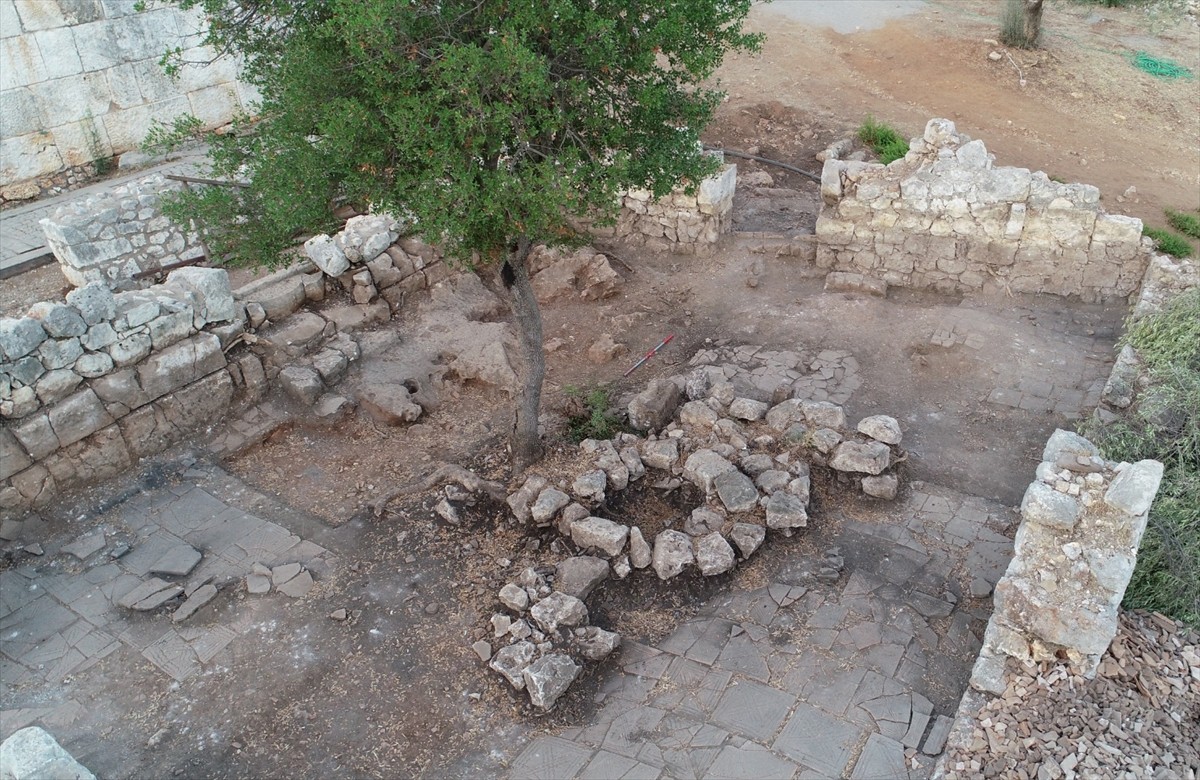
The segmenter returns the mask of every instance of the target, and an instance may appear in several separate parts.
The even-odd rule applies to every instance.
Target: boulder
[[[583,474],[575,479],[572,486],[572,490],[577,497],[586,501],[594,501],[598,502],[603,500],[607,481],[607,474],[603,470],[597,469]]]
[[[522,613],[529,606],[529,597],[525,590],[521,587],[512,583],[507,583],[499,591],[498,596],[501,603],[518,614]]]
[[[1104,500],[1106,504],[1127,514],[1136,517],[1147,513],[1157,493],[1164,471],[1163,463],[1153,460],[1143,460],[1126,467],[1118,474],[1105,493]]]
[[[759,493],[752,480],[738,470],[734,469],[720,474],[715,478],[713,484],[722,503],[729,512],[747,512],[753,510],[758,503]]]
[[[630,425],[639,431],[661,430],[670,422],[681,399],[682,393],[678,385],[670,380],[657,379],[650,382],[646,390],[636,396],[629,404],[628,411]]]
[[[558,563],[555,584],[556,590],[579,599],[584,599],[601,583],[609,577],[609,567],[607,562],[599,558],[591,556],[579,556],[568,558]]]
[[[1081,507],[1078,500],[1064,493],[1059,492],[1050,486],[1040,481],[1035,481],[1030,484],[1022,500],[1021,507],[1022,518],[1028,522],[1035,523],[1055,529],[1068,530],[1074,527],[1079,518]]]
[[[735,564],[735,557],[733,549],[719,532],[713,532],[695,541],[695,557],[696,563],[702,574],[706,576],[712,576],[726,572],[732,569]]]
[[[642,460],[645,465],[654,468],[665,470],[669,470],[677,463],[679,456],[678,439],[666,438],[657,440],[643,442],[641,453]]]
[[[37,780],[43,778],[58,780],[95,780],[95,775],[71,756],[66,750],[61,747],[51,734],[39,727],[31,726],[14,732],[0,744],[0,776],[5,780]]]
[[[736,545],[744,558],[749,558],[761,545],[765,538],[766,531],[764,527],[756,524],[746,523],[735,523],[729,536]]]
[[[775,461],[770,455],[763,453],[757,453],[753,454],[746,454],[742,456],[739,462],[740,469],[745,473],[752,477],[757,478],[766,471],[771,470],[775,468]]]
[[[711,495],[715,489],[715,479],[722,474],[735,470],[734,466],[728,460],[709,449],[701,449],[691,454],[685,462],[683,476],[690,481],[705,491],[706,495]]]
[[[770,469],[759,474],[756,483],[763,493],[770,495],[777,491],[785,489],[792,480],[792,475],[788,472],[775,469]]]
[[[593,549],[603,552],[610,558],[619,555],[623,549],[629,534],[629,526],[621,525],[600,517],[588,517],[571,524],[571,536],[576,545],[584,549]]]
[[[802,408],[803,401],[799,399],[788,399],[769,409],[766,415],[766,421],[769,427],[779,432],[783,432],[796,423],[804,419]]]
[[[806,527],[807,521],[806,505],[803,501],[787,492],[777,492],[768,499],[766,506],[766,520],[767,528],[774,530],[782,530],[788,532],[792,529]]]
[[[628,474],[628,481],[635,481],[641,478],[645,473],[645,466],[642,459],[635,446],[631,445],[623,448],[619,451],[619,456]]]
[[[898,421],[893,417],[885,415],[874,415],[862,419],[857,426],[857,430],[877,441],[892,445],[899,445],[902,440],[902,432]]]
[[[571,503],[571,499],[566,493],[551,487],[541,491],[536,500],[530,508],[530,513],[535,523],[540,526],[550,525],[557,513]]]
[[[541,600],[530,609],[530,614],[534,621],[547,633],[553,633],[561,626],[577,626],[585,624],[588,618],[588,610],[582,601],[577,597],[556,591]]]
[[[843,430],[846,426],[846,419],[844,411],[841,407],[829,402],[821,401],[802,401],[801,406],[801,411],[805,420],[812,426]]]
[[[707,431],[715,425],[719,418],[718,414],[706,403],[702,401],[689,401],[680,409],[679,418],[681,424]]]
[[[587,353],[588,358],[592,363],[601,364],[610,362],[617,357],[628,352],[628,348],[623,344],[615,342],[610,334],[604,334],[588,348]]]
[[[650,565],[652,561],[652,551],[650,545],[645,539],[639,527],[634,526],[630,528],[629,536],[630,554],[629,552],[630,561],[634,568],[643,569]]]
[[[357,393],[358,405],[380,424],[391,426],[395,426],[416,421],[423,414],[423,409],[413,401],[410,391],[404,386],[398,383],[392,384],[371,383],[363,386]]]
[[[517,521],[526,522],[531,519],[532,514],[530,506],[546,487],[548,483],[544,477],[537,475],[530,475],[521,488],[509,495],[506,501]]]
[[[722,529],[725,522],[725,516],[706,507],[697,507],[684,522],[683,531],[689,535],[695,537],[703,536]]]
[[[660,579],[667,580],[681,573],[685,567],[693,563],[694,559],[691,537],[681,532],[672,530],[664,530],[658,534],[655,540],[652,562],[653,568]]]
[[[536,650],[533,644],[528,641],[520,641],[496,651],[488,666],[498,672],[507,679],[516,690],[523,690],[527,686],[523,673],[533,660]]]
[[[861,481],[863,491],[866,495],[887,500],[891,500],[896,497],[899,485],[898,477],[893,474],[864,477]]]
[[[611,654],[620,644],[620,635],[614,632],[607,631],[595,626],[589,626],[585,628],[576,629],[574,641],[581,655],[590,660],[599,661]]]
[[[529,693],[531,702],[540,709],[549,710],[569,687],[581,671],[581,667],[576,664],[567,656],[555,652],[542,657],[524,669],[523,673],[525,686]]]
[[[729,415],[734,418],[743,420],[753,422],[763,419],[769,408],[767,404],[756,400],[745,398],[737,398],[729,405]]]
[[[884,471],[890,464],[891,452],[887,445],[879,442],[871,442],[863,443],[848,441],[840,444],[835,451],[829,464],[832,468],[839,471],[861,473],[872,475],[877,475]]]

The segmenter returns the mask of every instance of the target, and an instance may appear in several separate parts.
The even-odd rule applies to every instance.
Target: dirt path
[[[881,29],[846,34],[808,27],[765,5],[753,10],[751,28],[768,33],[762,55],[732,57],[720,74],[731,97],[721,110],[724,117],[768,100],[778,100],[806,115],[826,120],[834,129],[851,130],[868,114],[898,126],[906,136],[917,135],[932,116],[954,119],[961,131],[984,141],[1000,163],[1043,170],[1052,176],[1099,186],[1106,208],[1161,225],[1163,207],[1180,209],[1200,207],[1200,91],[1195,80],[1163,81],[1134,68],[1128,61],[1140,49],[1175,61],[1200,74],[1200,26],[1183,14],[1068,3],[1049,3],[1045,16],[1046,49],[1034,52],[1010,51],[1026,80],[1023,88],[1008,57],[993,63],[987,54],[1005,49],[985,41],[997,38],[994,1],[929,2],[922,11],[889,22]],[[1116,199],[1133,185],[1138,196],[1123,204]],[[812,168],[818,164],[810,159],[799,162]]]

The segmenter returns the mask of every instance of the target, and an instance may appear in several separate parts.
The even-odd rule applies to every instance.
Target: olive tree
[[[503,297],[513,315],[520,345],[519,390],[511,437],[513,468],[518,473],[540,457],[538,414],[544,369],[541,319],[527,264],[532,246],[570,241],[580,217],[601,223],[615,219],[620,191],[642,187],[661,197],[677,186],[694,187],[717,166],[701,149],[699,137],[723,95],[709,82],[727,51],[757,49],[760,39],[742,29],[752,0],[173,0],[185,9],[198,8],[206,21],[206,44],[239,60],[241,78],[262,94],[253,119],[211,140],[213,175],[244,181],[248,186],[185,193],[174,209],[205,224],[212,253],[240,263],[270,263],[301,234],[330,227],[334,204],[347,202],[397,215],[414,231],[478,274]]]

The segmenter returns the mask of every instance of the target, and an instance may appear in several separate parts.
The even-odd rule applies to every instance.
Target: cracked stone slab
[[[187,544],[180,544],[172,547],[149,568],[149,573],[173,576],[184,576],[191,572],[200,561],[203,556],[199,551]]]
[[[118,602],[119,606],[136,611],[150,611],[160,606],[180,594],[184,586],[167,582],[159,578],[155,577],[143,582],[123,596]]]
[[[178,623],[187,619],[216,596],[218,591],[214,585],[210,583],[202,586],[194,591],[175,611],[172,615],[172,621]]]
[[[314,581],[311,575],[307,570],[302,572],[281,585],[277,586],[278,592],[293,598],[300,598],[306,595],[313,586]]]
[[[104,531],[97,531],[80,537],[62,548],[62,552],[70,554],[82,561],[102,549],[106,545]]]

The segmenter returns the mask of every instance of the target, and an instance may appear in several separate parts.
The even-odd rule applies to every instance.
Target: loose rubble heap
[[[1196,715],[1200,710],[1200,634],[1156,613],[1122,613],[1118,634],[1099,664],[1097,677],[1089,679],[1071,667],[1051,662],[1007,665],[1000,694],[960,718],[936,777],[948,780],[998,777],[1045,780],[1100,777],[1192,780],[1200,767],[1200,726]]]
[[[1004,687],[1002,672],[1007,657],[1040,662],[1065,658],[1090,677],[1117,631],[1118,609],[1136,563],[1136,554],[1163,471],[1162,463],[1150,460],[1119,464],[1105,461],[1092,443],[1074,433],[1058,429],[1047,442],[1035,480],[1029,487],[1021,504],[1022,522],[1015,539],[1015,555],[995,589],[994,610],[970,684],[978,690],[999,693]]]
[[[754,387],[745,368],[732,367],[729,373],[704,361],[688,375],[654,381],[628,405],[631,425],[648,432],[644,437],[623,433],[610,440],[584,440],[579,472],[554,484],[536,473],[506,499],[516,523],[555,527],[580,553],[553,566],[526,570],[498,592],[505,610],[493,616],[494,642],[476,642],[475,651],[518,690],[527,689],[534,705],[548,710],[582,670],[573,659],[602,660],[619,645],[619,636],[589,623],[585,597],[605,579],[627,579],[634,571],[651,570],[663,581],[694,571],[705,577],[726,574],[757,551],[770,531],[790,535],[807,527],[812,466],[827,468],[869,496],[894,499],[899,483],[897,464],[903,460],[901,430],[896,420],[883,414],[865,418],[850,430],[843,408],[827,401],[787,398],[772,405],[761,398],[774,396],[779,387]],[[641,479],[657,490],[672,491],[689,482],[705,498],[685,516],[665,518],[665,527],[650,538],[639,528],[604,517],[608,499]],[[451,509],[462,491],[452,487],[441,504]],[[822,570],[837,578],[841,560],[831,560]],[[737,395],[740,386],[756,397]],[[766,353],[764,360],[772,361],[780,353]]]

